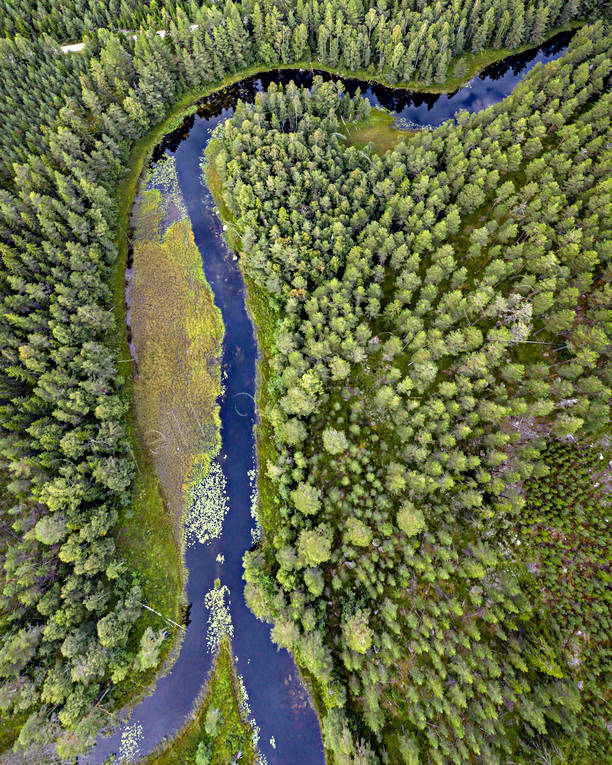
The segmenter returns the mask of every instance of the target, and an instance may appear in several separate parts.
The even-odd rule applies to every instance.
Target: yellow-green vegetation
[[[142,440],[137,426],[134,407],[130,406],[127,415],[127,431],[137,469],[134,481],[130,506],[120,515],[116,541],[119,552],[129,568],[138,572],[143,589],[144,602],[170,619],[179,622],[184,579],[181,547],[176,536],[177,523],[168,512],[147,444]],[[113,286],[115,325],[113,344],[125,381],[124,389],[126,401],[134,402],[134,394],[131,368],[132,360],[126,334],[125,273],[128,257],[128,243],[130,228],[130,217],[144,169],[155,147],[165,135],[178,127],[186,115],[193,112],[196,100],[236,81],[244,75],[233,75],[225,78],[213,87],[189,91],[170,110],[167,117],[133,147],[127,173],[117,190],[116,201],[118,212],[116,239],[118,255],[114,270]],[[144,674],[128,676],[120,685],[121,690],[117,692],[117,708],[128,702],[131,697],[155,678],[156,670],[150,670]],[[151,612],[145,611],[132,641],[136,647],[146,627],[169,626]],[[162,660],[172,646],[167,640],[160,653]],[[154,276],[158,281],[163,274],[159,273]]]
[[[197,703],[193,720],[186,725],[175,739],[160,752],[155,752],[142,761],[142,765],[189,765],[195,763],[199,745],[201,751],[206,747],[209,751],[209,758],[201,760],[212,765],[224,765],[231,762],[239,750],[243,753],[239,762],[248,765],[255,762],[251,728],[248,723],[240,688],[240,683],[234,664],[230,639],[226,636],[222,641],[206,687],[207,689],[203,699]],[[211,735],[210,731],[215,731],[215,735]]]
[[[177,541],[181,539],[187,487],[207,472],[211,456],[219,446],[217,398],[221,391],[219,360],[223,329],[222,320],[203,272],[201,257],[174,181],[162,177],[157,169],[151,180],[154,185],[168,183],[163,195],[156,188],[142,192],[135,214],[133,270],[129,288],[130,318],[136,363],[134,387],[134,407],[140,439],[146,443],[172,517]],[[169,160],[161,166],[166,174],[174,172]]]
[[[173,164],[155,171],[152,180],[163,189],[142,190],[133,213],[133,236],[134,260],[129,292],[132,305],[130,320],[136,357],[134,365],[123,330],[118,340],[121,362],[134,367],[129,387],[133,404],[129,418],[130,434],[137,470],[132,505],[125,513],[117,543],[129,566],[139,572],[146,604],[173,621],[179,621],[184,576],[182,559],[183,519],[187,504],[185,488],[207,470],[210,456],[218,447],[218,415],[215,401],[221,390],[218,359],[223,331],[222,322],[203,272],[201,260],[178,190]],[[140,676],[133,681],[125,680],[120,700],[125,701],[143,684]],[[162,626],[158,617],[147,611],[141,628]],[[145,683],[153,679],[156,670],[148,670]],[[168,640],[162,650],[162,656],[171,648]],[[116,301],[124,309],[123,296]],[[144,162],[147,152],[137,155]]]
[[[397,129],[394,124],[394,118],[392,114],[381,109],[376,108],[371,110],[369,116],[351,123],[347,123],[343,128],[343,132],[346,137],[346,145],[361,148],[372,142],[375,150],[378,154],[383,154],[388,150],[393,149],[398,142],[409,137],[412,131],[402,130]]]

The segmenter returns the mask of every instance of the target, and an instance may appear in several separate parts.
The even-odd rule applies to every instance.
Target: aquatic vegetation
[[[125,726],[121,739],[121,743],[119,753],[119,760],[122,762],[136,762],[139,758],[140,746],[144,738],[142,725],[135,723]]]
[[[191,546],[196,542],[206,544],[221,536],[224,518],[229,509],[226,491],[226,480],[221,466],[217,461],[213,461],[206,476],[190,488],[190,508],[185,523],[185,534],[187,544]]]
[[[203,272],[200,252],[195,243],[178,184],[174,159],[168,158],[157,163],[147,174],[146,186],[134,211],[133,266],[128,288],[129,315],[135,360],[134,405],[138,429],[151,454],[154,467],[175,520],[175,534],[179,540],[182,535],[182,521],[194,501],[195,485],[206,475],[211,460],[219,448],[217,399],[221,393],[219,361],[223,331],[220,315]]]
[[[149,168],[146,177],[145,186],[148,191],[155,190],[160,191],[160,198],[158,210],[160,218],[160,232],[162,236],[172,223],[187,218],[187,212],[182,194],[179,185],[174,156],[165,156]]]
[[[257,761],[258,765],[267,765],[267,758],[262,753],[258,751],[258,746],[260,738],[260,729],[253,715],[250,707],[248,695],[244,681],[243,675],[238,675],[239,699],[239,707],[243,719],[248,720],[251,728],[252,744],[253,750],[257,752]]]
[[[257,470],[253,468],[249,470],[250,494],[250,506],[251,516],[254,525],[251,530],[251,537],[253,545],[260,541],[263,533],[258,512],[259,503],[259,499],[257,477]]]
[[[230,591],[226,585],[221,585],[218,579],[214,587],[206,593],[204,600],[205,607],[208,611],[208,624],[206,636],[206,646],[209,653],[214,653],[218,650],[224,636],[233,637],[233,626],[231,616]]]

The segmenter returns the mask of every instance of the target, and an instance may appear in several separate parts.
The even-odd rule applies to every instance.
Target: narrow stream
[[[187,550],[186,563],[190,574],[187,585],[190,619],[181,651],[171,671],[157,682],[154,692],[137,705],[127,727],[138,742],[141,757],[179,729],[192,708],[213,661],[206,644],[209,615],[203,601],[217,578],[230,589],[233,644],[238,673],[243,678],[253,716],[260,730],[259,750],[269,765],[321,765],[325,762],[319,724],[290,655],[285,650],[277,651],[269,636],[270,625],[261,624],[244,604],[242,566],[243,552],[251,546],[254,523],[250,507],[255,474],[254,405],[257,347],[251,322],[245,310],[245,287],[237,261],[223,241],[221,226],[208,190],[202,186],[199,163],[214,127],[231,116],[238,99],[252,103],[257,92],[267,88],[271,82],[284,83],[294,79],[298,85],[310,86],[316,73],[330,80],[329,74],[307,70],[279,70],[245,79],[201,101],[179,129],[165,137],[154,152],[154,163],[165,154],[174,154],[180,185],[207,276],[225,324],[222,365],[225,390],[221,399],[222,449],[218,458],[226,479],[229,508],[221,538],[206,546],[197,544]],[[494,64],[454,94],[437,96],[387,88],[351,79],[343,81],[350,95],[359,87],[373,105],[390,109],[401,126],[437,126],[462,109],[474,112],[503,100],[536,63],[544,63],[559,57],[568,46],[572,33],[562,33],[541,47]],[[99,764],[120,751],[125,725],[108,738],[100,738],[91,754],[83,762]]]

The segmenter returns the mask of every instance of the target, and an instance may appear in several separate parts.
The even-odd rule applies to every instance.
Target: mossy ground
[[[142,760],[142,765],[190,765],[194,763],[199,742],[203,740],[207,742],[211,750],[210,765],[224,765],[231,762],[238,751],[243,752],[239,762],[248,765],[255,762],[255,753],[253,748],[251,728],[245,719],[239,705],[240,691],[229,638],[225,638],[222,642],[207,684],[206,694],[195,710],[194,718],[181,731],[177,737],[160,752],[155,752]],[[206,714],[212,706],[220,709],[223,722],[218,734],[213,738],[206,734],[205,727]]]
[[[346,137],[346,146],[365,147],[371,142],[377,154],[383,154],[387,151],[394,148],[399,141],[408,139],[412,131],[400,130],[395,127],[393,115],[381,109],[372,109],[368,117],[345,125],[342,131]]]

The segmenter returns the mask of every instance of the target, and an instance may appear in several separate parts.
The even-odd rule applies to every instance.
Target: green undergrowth
[[[142,765],[188,765],[206,763],[210,765],[225,765],[225,763],[236,762],[247,765],[255,762],[255,753],[252,741],[252,732],[241,706],[241,697],[239,681],[233,659],[230,639],[226,636],[222,641],[212,670],[206,686],[205,696],[196,705],[192,720],[186,724],[175,739],[163,747],[163,751],[157,751],[142,760]],[[209,759],[196,760],[199,745],[202,751],[201,741],[209,749]],[[219,722],[210,724],[216,715]],[[235,756],[241,751],[240,760]],[[209,733],[216,729],[216,735]]]
[[[612,657],[612,571],[609,546],[609,527],[612,450],[605,439],[598,442],[584,443],[552,441],[542,454],[545,475],[527,482],[525,489],[526,503],[516,518],[515,551],[523,571],[522,581],[536,604],[538,616],[542,623],[542,633],[548,637],[549,672],[560,677],[569,675],[582,689],[583,706],[581,720],[589,746],[568,739],[564,743],[566,762],[602,763],[609,752],[609,724],[612,707],[612,679],[610,675],[610,661]]]
[[[410,136],[411,131],[401,130],[394,126],[394,118],[392,114],[381,109],[376,108],[371,110],[370,114],[364,118],[345,125],[342,131],[346,137],[346,146],[355,146],[359,148],[364,148],[371,142],[376,152],[382,154],[394,148],[398,141],[403,140]]]

